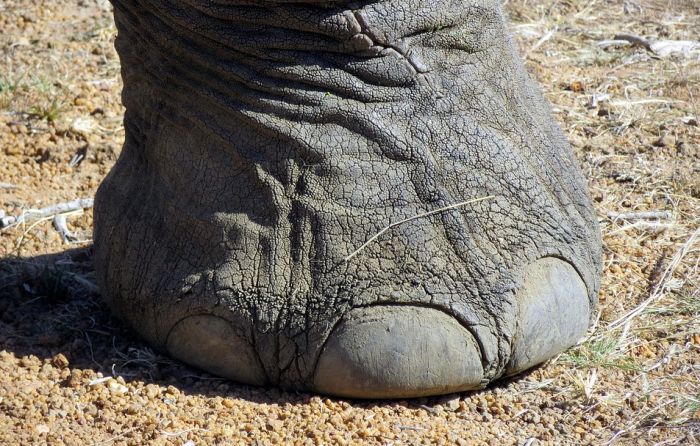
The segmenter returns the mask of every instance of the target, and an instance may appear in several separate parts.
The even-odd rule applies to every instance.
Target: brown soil
[[[623,32],[652,39],[697,40],[700,29],[700,8],[695,0],[582,1],[516,0],[507,3],[515,35],[530,69],[539,80],[587,175],[604,234],[605,262],[599,321],[587,340],[546,365],[484,391],[408,401],[350,401],[237,385],[189,368],[147,347],[106,311],[93,284],[90,255],[91,211],[66,216],[78,242],[64,242],[47,217],[0,230],[0,444],[282,444],[655,444],[700,444],[700,131],[696,96],[700,95],[700,51],[661,57],[639,45],[600,47],[598,43]],[[26,210],[91,196],[119,154],[124,135],[121,120],[119,63],[112,46],[115,32],[105,0],[68,2],[64,0],[3,0],[0,11],[0,210],[13,217]],[[653,219],[641,211],[656,212]]]

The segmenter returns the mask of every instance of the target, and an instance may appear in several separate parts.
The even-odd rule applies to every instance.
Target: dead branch
[[[626,40],[603,40],[596,43],[598,44],[596,45],[603,49],[606,49],[610,47],[614,47],[625,46],[623,47],[631,46],[630,42]]]
[[[646,39],[640,36],[635,35],[631,34],[618,34],[614,36],[613,40],[622,41],[626,41],[633,45],[641,46],[652,53],[651,43]]]
[[[87,198],[85,199],[77,199],[69,202],[61,203],[43,208],[39,209],[33,209],[25,210],[20,216],[7,216],[0,218],[0,228],[6,228],[28,222],[28,221],[44,219],[53,217],[59,214],[63,214],[79,210],[91,208],[93,205],[93,198]]]
[[[672,218],[672,212],[668,211],[642,211],[638,212],[618,213],[608,212],[607,216],[613,220],[624,220],[629,222],[633,222],[643,220],[668,220]]]
[[[66,214],[56,214],[53,219],[53,226],[61,236],[64,242],[64,243],[68,243],[77,241],[77,237],[68,229],[66,219]]]

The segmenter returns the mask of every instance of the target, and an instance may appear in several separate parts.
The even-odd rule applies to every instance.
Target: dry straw
[[[347,262],[353,258],[371,243],[383,234],[393,228],[406,223],[417,219],[426,217],[460,207],[494,198],[494,196],[487,196],[457,203],[437,209],[419,214],[396,222],[390,224],[368,239],[364,244],[343,259]]]

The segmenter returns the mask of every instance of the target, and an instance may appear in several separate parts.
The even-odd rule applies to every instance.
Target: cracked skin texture
[[[208,1],[114,0],[118,50],[123,66],[126,141],[120,158],[97,192],[95,207],[95,265],[100,286],[108,305],[150,343],[195,366],[248,384],[271,385],[352,397],[413,397],[479,388],[500,377],[518,373],[566,349],[585,333],[597,302],[601,253],[599,228],[577,162],[540,92],[525,72],[506,29],[499,2],[488,0],[392,0],[367,2],[232,0]],[[347,256],[391,223],[481,196],[491,198],[407,221],[388,230],[349,260]]]

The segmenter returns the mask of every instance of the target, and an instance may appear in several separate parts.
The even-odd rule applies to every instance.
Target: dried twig
[[[626,46],[625,47],[631,46],[630,42],[626,40],[603,40],[596,43],[598,44],[596,45],[603,49],[606,49],[610,47]]]
[[[643,47],[652,53],[651,43],[646,39],[640,36],[635,35],[631,34],[618,34],[614,36],[613,40],[620,41],[626,41],[633,45],[637,45]]]
[[[613,40],[604,40],[597,43],[598,46],[604,49],[613,46],[640,46],[657,56],[663,58],[675,53],[679,53],[687,55],[700,47],[700,42],[687,40],[663,40],[651,41],[643,37],[631,34],[616,34]]]
[[[77,241],[77,237],[68,229],[66,219],[66,214],[56,214],[53,218],[53,224],[54,228],[58,231],[62,238],[65,243],[73,242]]]
[[[651,232],[652,233],[660,233],[674,226],[672,223],[663,223],[659,221],[648,221],[640,220],[633,223],[624,226],[608,233],[610,235],[619,233],[634,229]]]
[[[651,50],[660,57],[666,57],[672,54],[681,54],[688,55],[695,50],[700,49],[700,42],[683,40],[659,40],[651,43]]]
[[[541,37],[527,52],[526,57],[527,57],[545,43],[553,37],[556,31],[556,27],[555,29],[550,30]]]
[[[623,220],[631,222],[642,220],[668,220],[672,218],[672,212],[668,211],[641,211],[639,212],[617,213],[612,212],[608,212],[608,217],[614,220]]]
[[[43,208],[39,209],[31,209],[24,211],[20,216],[7,216],[0,219],[0,228],[5,228],[21,224],[33,220],[37,220],[54,217],[59,214],[63,214],[83,209],[91,208],[93,205],[93,198],[88,198],[86,199],[77,199],[69,202],[61,203]]]
[[[425,217],[456,208],[482,201],[494,198],[494,196],[486,196],[449,205],[435,210],[422,213],[390,224],[371,237],[363,244],[344,259],[346,262],[350,260],[371,243],[387,231],[395,227],[413,220]]]

